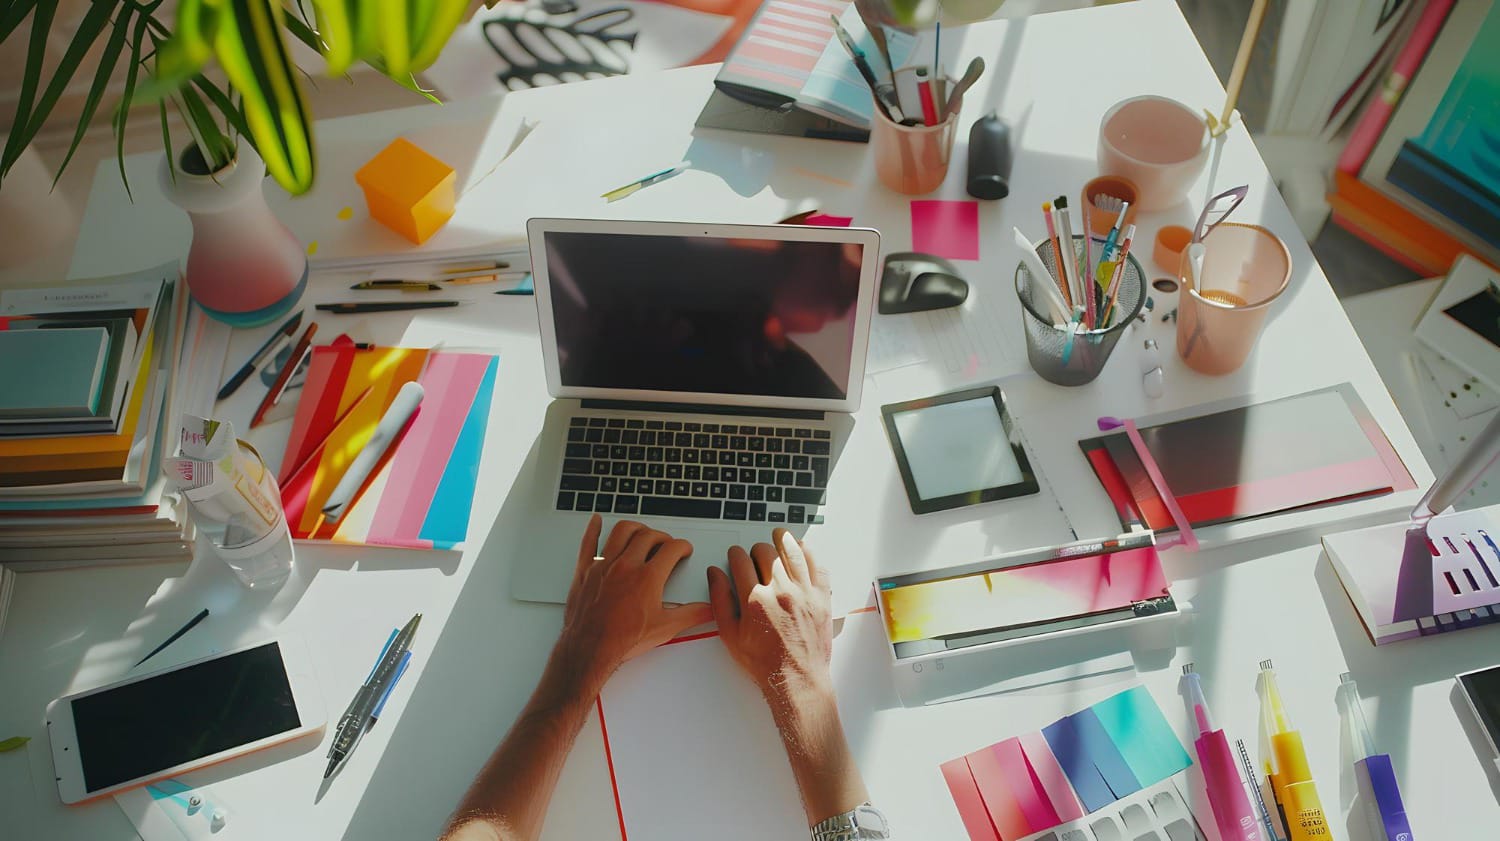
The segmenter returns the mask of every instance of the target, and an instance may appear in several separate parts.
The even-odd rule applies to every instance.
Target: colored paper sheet
[[[1113,793],[1116,800],[1142,789],[1141,783],[1129,766],[1120,750],[1105,729],[1093,709],[1089,707],[1071,716],[1075,730],[1086,753]]]
[[[912,250],[958,260],[979,260],[979,204],[972,200],[916,200],[911,202]]]
[[[1050,806],[1054,809],[1060,821],[1070,821],[1083,817],[1084,811],[1063,770],[1042,732],[1034,731],[1018,737],[1029,767],[1046,795]]]
[[[1057,825],[1062,822],[1056,811],[1051,804],[1047,794],[1028,762],[1018,738],[1011,738],[995,745],[993,749],[1010,784],[1012,793],[1028,825],[1029,832],[1034,833]]]
[[[1117,799],[1093,760],[1072,716],[1056,721],[1041,731],[1047,743],[1083,806],[1085,812],[1092,812],[1102,808]]]
[[[832,215],[824,213],[814,213],[806,218],[805,224],[814,226],[837,227],[848,227],[852,224],[853,218],[849,217]]]
[[[1157,703],[1145,687],[1135,687],[1094,705],[1092,710],[1139,782],[1147,787],[1186,769],[1193,761],[1176,736]]]
[[[1005,841],[1016,841],[1031,833],[1031,828],[1012,789],[1013,781],[1009,779],[994,746],[990,746],[969,754],[965,757],[996,833]]]
[[[432,505],[420,531],[420,538],[439,549],[449,549],[463,542],[466,537],[478,474],[479,462],[488,422],[499,359],[491,356],[482,382],[449,459],[449,463],[433,496]]]
[[[971,841],[1002,841],[995,831],[966,759],[961,757],[941,764],[940,769],[951,793],[963,823]]]
[[[283,462],[287,475],[282,483],[283,504],[295,538],[422,548],[454,548],[465,537],[497,364],[496,357],[486,354],[432,353],[425,349],[383,348],[357,350],[346,342],[314,349],[308,379]],[[376,468],[367,484],[337,525],[321,521],[319,510],[370,436],[402,385],[420,376],[425,390],[424,401],[401,438]]]

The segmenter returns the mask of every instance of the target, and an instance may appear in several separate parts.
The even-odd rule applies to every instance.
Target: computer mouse
[[[970,287],[954,266],[946,260],[934,255],[914,252],[903,252],[887,255],[879,293],[878,311],[883,314],[893,314],[919,312],[958,306],[966,300]]]

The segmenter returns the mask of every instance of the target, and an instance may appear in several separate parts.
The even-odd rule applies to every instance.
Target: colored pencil
[[[312,322],[307,325],[269,391],[257,408],[249,425],[250,428],[256,428],[264,419],[266,414],[276,403],[287,384],[309,351],[313,337],[317,329],[317,322]]]

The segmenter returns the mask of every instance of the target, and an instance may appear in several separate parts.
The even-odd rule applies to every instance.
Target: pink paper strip
[[[993,745],[970,753],[966,758],[995,830],[1003,841],[1016,841],[1030,834],[1029,824],[1011,789],[1012,781],[1008,780]]]
[[[916,200],[911,202],[912,250],[958,260],[979,260],[979,209],[976,200]]]
[[[1027,761],[1060,819],[1065,822],[1083,817],[1084,813],[1081,804],[1074,793],[1061,766],[1052,751],[1041,731],[1034,731],[1018,737]]]
[[[1034,833],[1056,826],[1062,822],[1028,763],[1018,738],[1011,738],[995,745],[993,749],[997,756],[1017,803],[1029,826],[1029,832]]]
[[[395,454],[385,494],[381,499],[367,543],[387,543],[416,539],[472,401],[489,360],[488,356],[476,354],[447,354],[439,352],[434,356],[422,381],[426,393],[422,405]]]
[[[1001,841],[991,823],[990,818],[966,760],[961,757],[942,764],[940,768],[971,841]]]
[[[1197,551],[1199,544],[1188,520],[1182,511],[1166,482],[1153,456],[1145,444],[1133,420],[1127,419],[1122,422],[1126,433],[1169,514],[1178,528],[1180,542],[1189,551]]]

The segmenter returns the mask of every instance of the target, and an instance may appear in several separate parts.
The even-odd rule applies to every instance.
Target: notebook
[[[884,75],[883,59],[854,6],[843,0],[771,0],[765,3],[714,79],[717,91],[700,116],[698,126],[865,142],[875,110],[872,95],[850,56],[835,35],[830,15],[835,15],[866,56],[878,78]],[[893,66],[901,67],[914,50],[916,36],[887,29],[887,42]],[[754,108],[735,108],[739,102]]]
[[[98,405],[110,343],[108,330],[102,327],[84,327],[22,331],[0,330],[0,358],[8,361],[0,370],[0,416],[38,418],[93,415]]]

